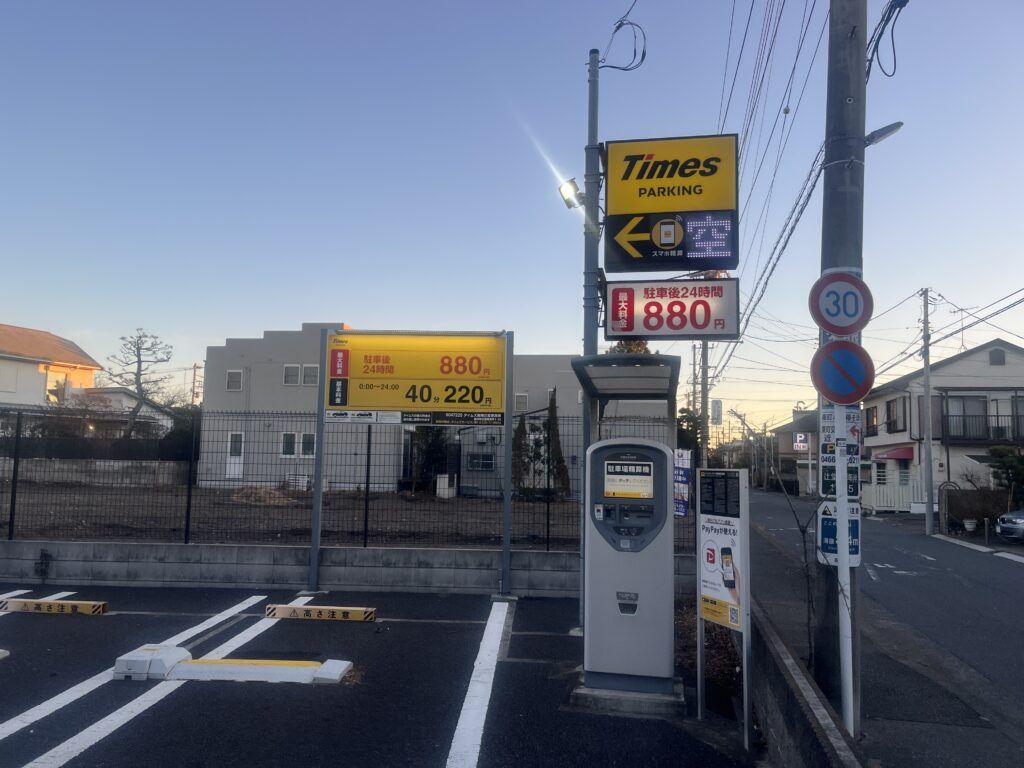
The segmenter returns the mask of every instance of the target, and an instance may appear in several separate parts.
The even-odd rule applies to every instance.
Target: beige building
[[[95,375],[103,367],[75,343],[46,331],[0,324],[0,407],[21,406],[37,407],[62,403],[71,396],[73,390],[93,388]]]

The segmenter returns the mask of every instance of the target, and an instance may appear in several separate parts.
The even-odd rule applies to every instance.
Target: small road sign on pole
[[[838,336],[850,336],[862,330],[868,324],[873,312],[873,298],[866,284],[858,276],[847,272],[831,272],[819,278],[812,287],[809,297],[809,307],[811,314],[817,325],[829,333]]]
[[[861,346],[849,341],[832,341],[819,348],[812,359],[811,366],[812,381],[817,391],[829,401],[838,405],[852,405],[860,402],[871,389],[874,383],[874,365],[869,355]]]
[[[817,509],[817,558],[820,563],[837,566],[839,562],[837,544],[838,539],[837,514],[837,500],[825,500],[820,503]],[[861,508],[859,503],[849,501],[848,506],[849,543],[850,567],[857,567],[861,564],[860,543],[860,530]]]

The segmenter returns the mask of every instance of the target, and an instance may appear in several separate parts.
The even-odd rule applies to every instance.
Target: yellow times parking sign
[[[737,144],[735,135],[725,135],[607,142],[607,215],[720,210],[734,210],[737,206]]]
[[[503,424],[506,369],[506,339],[504,334],[486,333],[434,334],[345,331],[329,337],[325,367],[328,372],[325,407],[327,418],[334,420],[420,424]]]

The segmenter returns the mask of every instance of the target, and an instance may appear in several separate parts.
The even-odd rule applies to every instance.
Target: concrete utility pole
[[[922,461],[924,472],[925,498],[926,506],[925,529],[926,535],[934,535],[934,520],[933,515],[934,501],[932,440],[933,442],[931,388],[930,377],[930,338],[929,315],[929,290],[926,286],[922,291],[923,303],[923,374],[924,396],[922,400],[921,415],[923,426],[923,454]]]
[[[837,268],[861,275],[863,268],[863,227],[866,81],[865,74],[867,15],[866,0],[830,0],[825,147],[823,169],[822,241],[820,262],[821,274]],[[845,429],[845,406],[835,407],[836,441],[836,479],[838,568],[818,565],[819,608],[815,613],[818,619],[815,635],[815,678],[828,695],[840,694],[844,726],[855,737],[860,727],[859,666],[859,639],[855,630],[858,595],[856,571],[849,568],[849,544],[845,440],[838,437]]]
[[[691,348],[692,356],[692,383],[691,407],[695,415],[696,414],[697,408],[697,388],[698,384],[697,365],[697,345],[693,344]]]

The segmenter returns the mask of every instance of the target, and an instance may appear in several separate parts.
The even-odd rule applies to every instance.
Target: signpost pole
[[[836,429],[835,447],[836,495],[836,540],[838,564],[837,571],[839,618],[839,639],[842,710],[844,725],[850,734],[854,733],[853,711],[854,707],[853,693],[852,604],[849,527],[850,523],[847,481],[847,445],[845,437],[846,406],[835,405]]]
[[[585,149],[584,204],[584,315],[583,352],[584,356],[597,354],[597,341],[599,310],[599,292],[598,287],[600,231],[598,226],[601,179],[600,162],[600,152],[598,140],[599,49],[590,49],[588,63],[588,108],[587,141]],[[580,497],[579,535],[579,621],[582,629],[584,616],[584,590],[583,577],[584,569],[586,514],[584,496],[581,490]],[[582,455],[585,456],[592,440],[593,405],[589,394],[584,390],[582,408]],[[586,466],[584,461],[581,471],[580,488],[587,488]]]
[[[744,722],[744,747],[749,752],[752,748],[754,737],[753,712],[751,685],[752,666],[751,583],[751,572],[749,522],[749,477],[746,469],[741,469],[739,473],[740,482],[741,540],[741,561],[743,565],[743,571],[740,575],[740,589],[742,633],[742,679]]]
[[[325,425],[327,380],[329,376],[329,363],[327,356],[329,330],[321,327],[320,342],[318,388],[318,395],[315,430],[315,447],[312,516],[310,534],[309,569],[307,587],[310,591],[318,590],[319,551],[320,552],[324,456],[325,452]]]
[[[511,528],[511,512],[513,460],[512,450],[513,436],[512,415],[514,394],[513,375],[513,362],[514,332],[505,331],[505,398],[503,437],[504,450],[503,459],[503,516],[502,527],[501,594],[510,594]]]
[[[708,344],[707,340],[701,340],[701,389],[700,402],[701,413],[700,420],[701,466],[705,468],[709,467],[708,458],[708,398],[709,394],[708,375]]]

